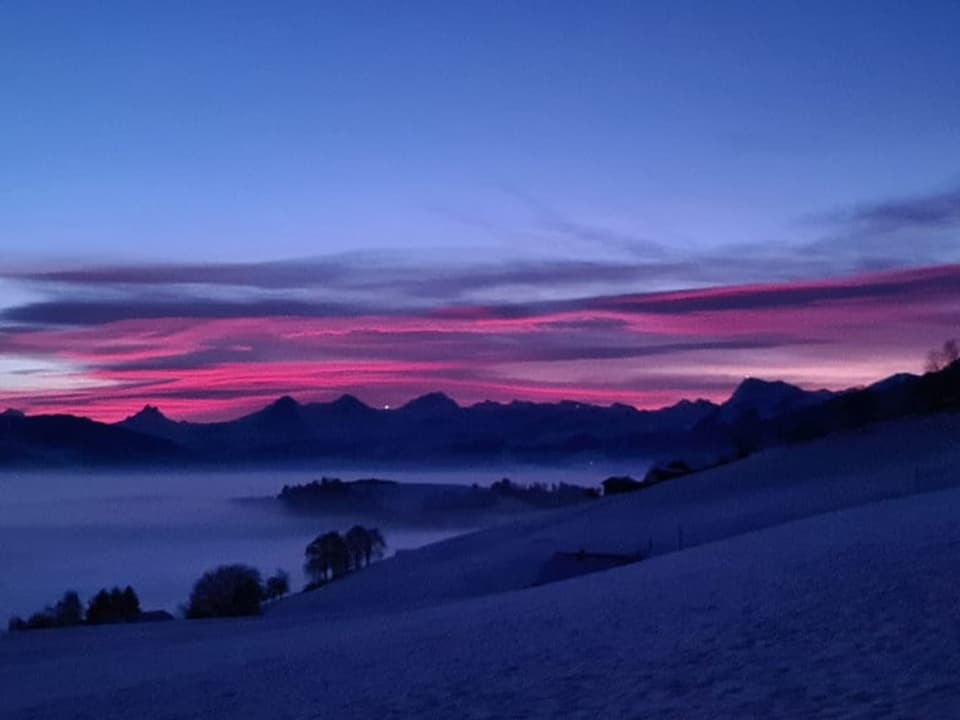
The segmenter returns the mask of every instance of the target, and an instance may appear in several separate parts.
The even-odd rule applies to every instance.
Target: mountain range
[[[867,387],[838,392],[805,390],[784,382],[745,379],[724,403],[685,400],[660,410],[639,410],[626,405],[597,406],[583,403],[483,402],[463,408],[441,392],[421,396],[396,409],[376,409],[347,394],[334,401],[302,404],[287,395],[256,412],[229,421],[204,423],[171,420],[152,405],[118,423],[108,424],[69,415],[26,415],[13,410],[0,414],[0,465],[85,465],[272,464],[332,460],[355,463],[398,462],[432,465],[493,461],[546,462],[608,458],[668,459],[677,456],[715,460],[732,459],[771,445],[807,439],[839,430],[913,413],[960,407],[960,366],[956,363],[940,372],[923,375],[898,374]]]

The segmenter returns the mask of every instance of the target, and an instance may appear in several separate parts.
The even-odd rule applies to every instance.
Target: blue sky
[[[400,310],[430,315],[470,305],[529,315],[530,304],[575,301],[593,309],[596,298],[763,284],[812,283],[960,263],[960,3],[932,2],[534,2],[492,3],[4,2],[0,6],[0,385],[50,391],[101,381],[95,334],[80,359],[51,352],[58,340],[28,334],[106,324],[116,345],[123,323],[202,315],[210,321],[277,315],[385,317]],[[915,349],[876,337],[871,346],[888,359],[860,358],[860,368],[819,376],[812,361],[791,365],[789,342],[775,359],[722,354],[728,346],[706,341],[719,376],[701,386],[716,394],[747,370],[766,367],[808,384],[861,381],[902,362]],[[607,395],[583,393],[593,380],[563,367],[495,368],[499,376],[555,378],[550,393],[628,399],[636,374],[619,366],[604,374],[623,381]],[[935,342],[954,328],[947,294],[917,301],[910,344]],[[812,324],[797,343],[839,342],[838,327]],[[614,345],[655,342],[637,323],[603,341]],[[211,342],[191,335],[191,351],[210,358]],[[253,347],[220,328],[214,334],[231,347]],[[566,338],[564,358],[583,338]],[[673,396],[693,391],[684,379]],[[327,362],[309,353],[297,361]],[[678,347],[669,332],[659,341]]]
[[[4,3],[0,35],[0,75],[7,98],[0,119],[4,162],[0,168],[0,228],[5,246],[22,258],[261,260],[363,250],[495,252],[584,255],[591,242],[536,238],[543,208],[562,208],[565,217],[633,240],[651,239],[676,247],[719,247],[736,243],[798,243],[824,232],[815,219],[857,204],[946,190],[960,183],[960,7],[955,3],[242,3],[22,3]]]

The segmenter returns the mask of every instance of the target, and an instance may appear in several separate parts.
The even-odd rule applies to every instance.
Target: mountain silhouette
[[[781,381],[746,378],[723,404],[688,399],[658,410],[640,410],[624,404],[601,406],[571,401],[549,403],[488,401],[463,407],[441,392],[420,396],[395,409],[372,408],[349,394],[329,402],[301,403],[287,395],[256,411],[230,421],[203,423],[171,420],[152,404],[114,425],[66,415],[26,415],[10,411],[0,414],[0,465],[132,464],[139,465],[209,463],[224,464],[341,461],[361,463],[396,462],[429,465],[493,462],[554,462],[610,458],[651,460],[732,457],[785,442],[793,442],[908,414],[960,409],[960,364],[955,363],[944,370],[920,376],[899,373],[868,387],[841,392],[809,391]]]
[[[79,465],[144,464],[187,461],[190,455],[179,445],[166,439],[69,415],[50,415],[30,416],[14,413],[4,413],[0,418],[0,465]]]
[[[754,418],[763,420],[779,416],[821,403],[834,397],[835,393],[825,390],[809,391],[782,381],[769,381],[756,378],[746,378],[737,387],[730,398],[704,420],[708,423],[720,423],[730,425]]]

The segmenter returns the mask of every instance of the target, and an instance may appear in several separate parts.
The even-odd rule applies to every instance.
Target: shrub
[[[195,583],[185,613],[190,619],[258,615],[261,610],[261,602],[264,592],[259,571],[254,568],[240,564],[222,566],[207,572]]]

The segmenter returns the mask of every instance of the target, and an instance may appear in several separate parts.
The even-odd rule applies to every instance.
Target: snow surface
[[[407,553],[325,589],[280,603],[264,618],[23,633],[0,637],[0,713],[6,718],[527,718],[960,717],[960,488],[960,417],[944,416],[896,423],[795,448],[781,448],[730,466],[589,506],[551,513]],[[620,551],[645,546],[651,537],[658,555],[641,563],[527,590],[524,583],[557,548]],[[684,527],[685,550],[676,552],[676,525]]]

